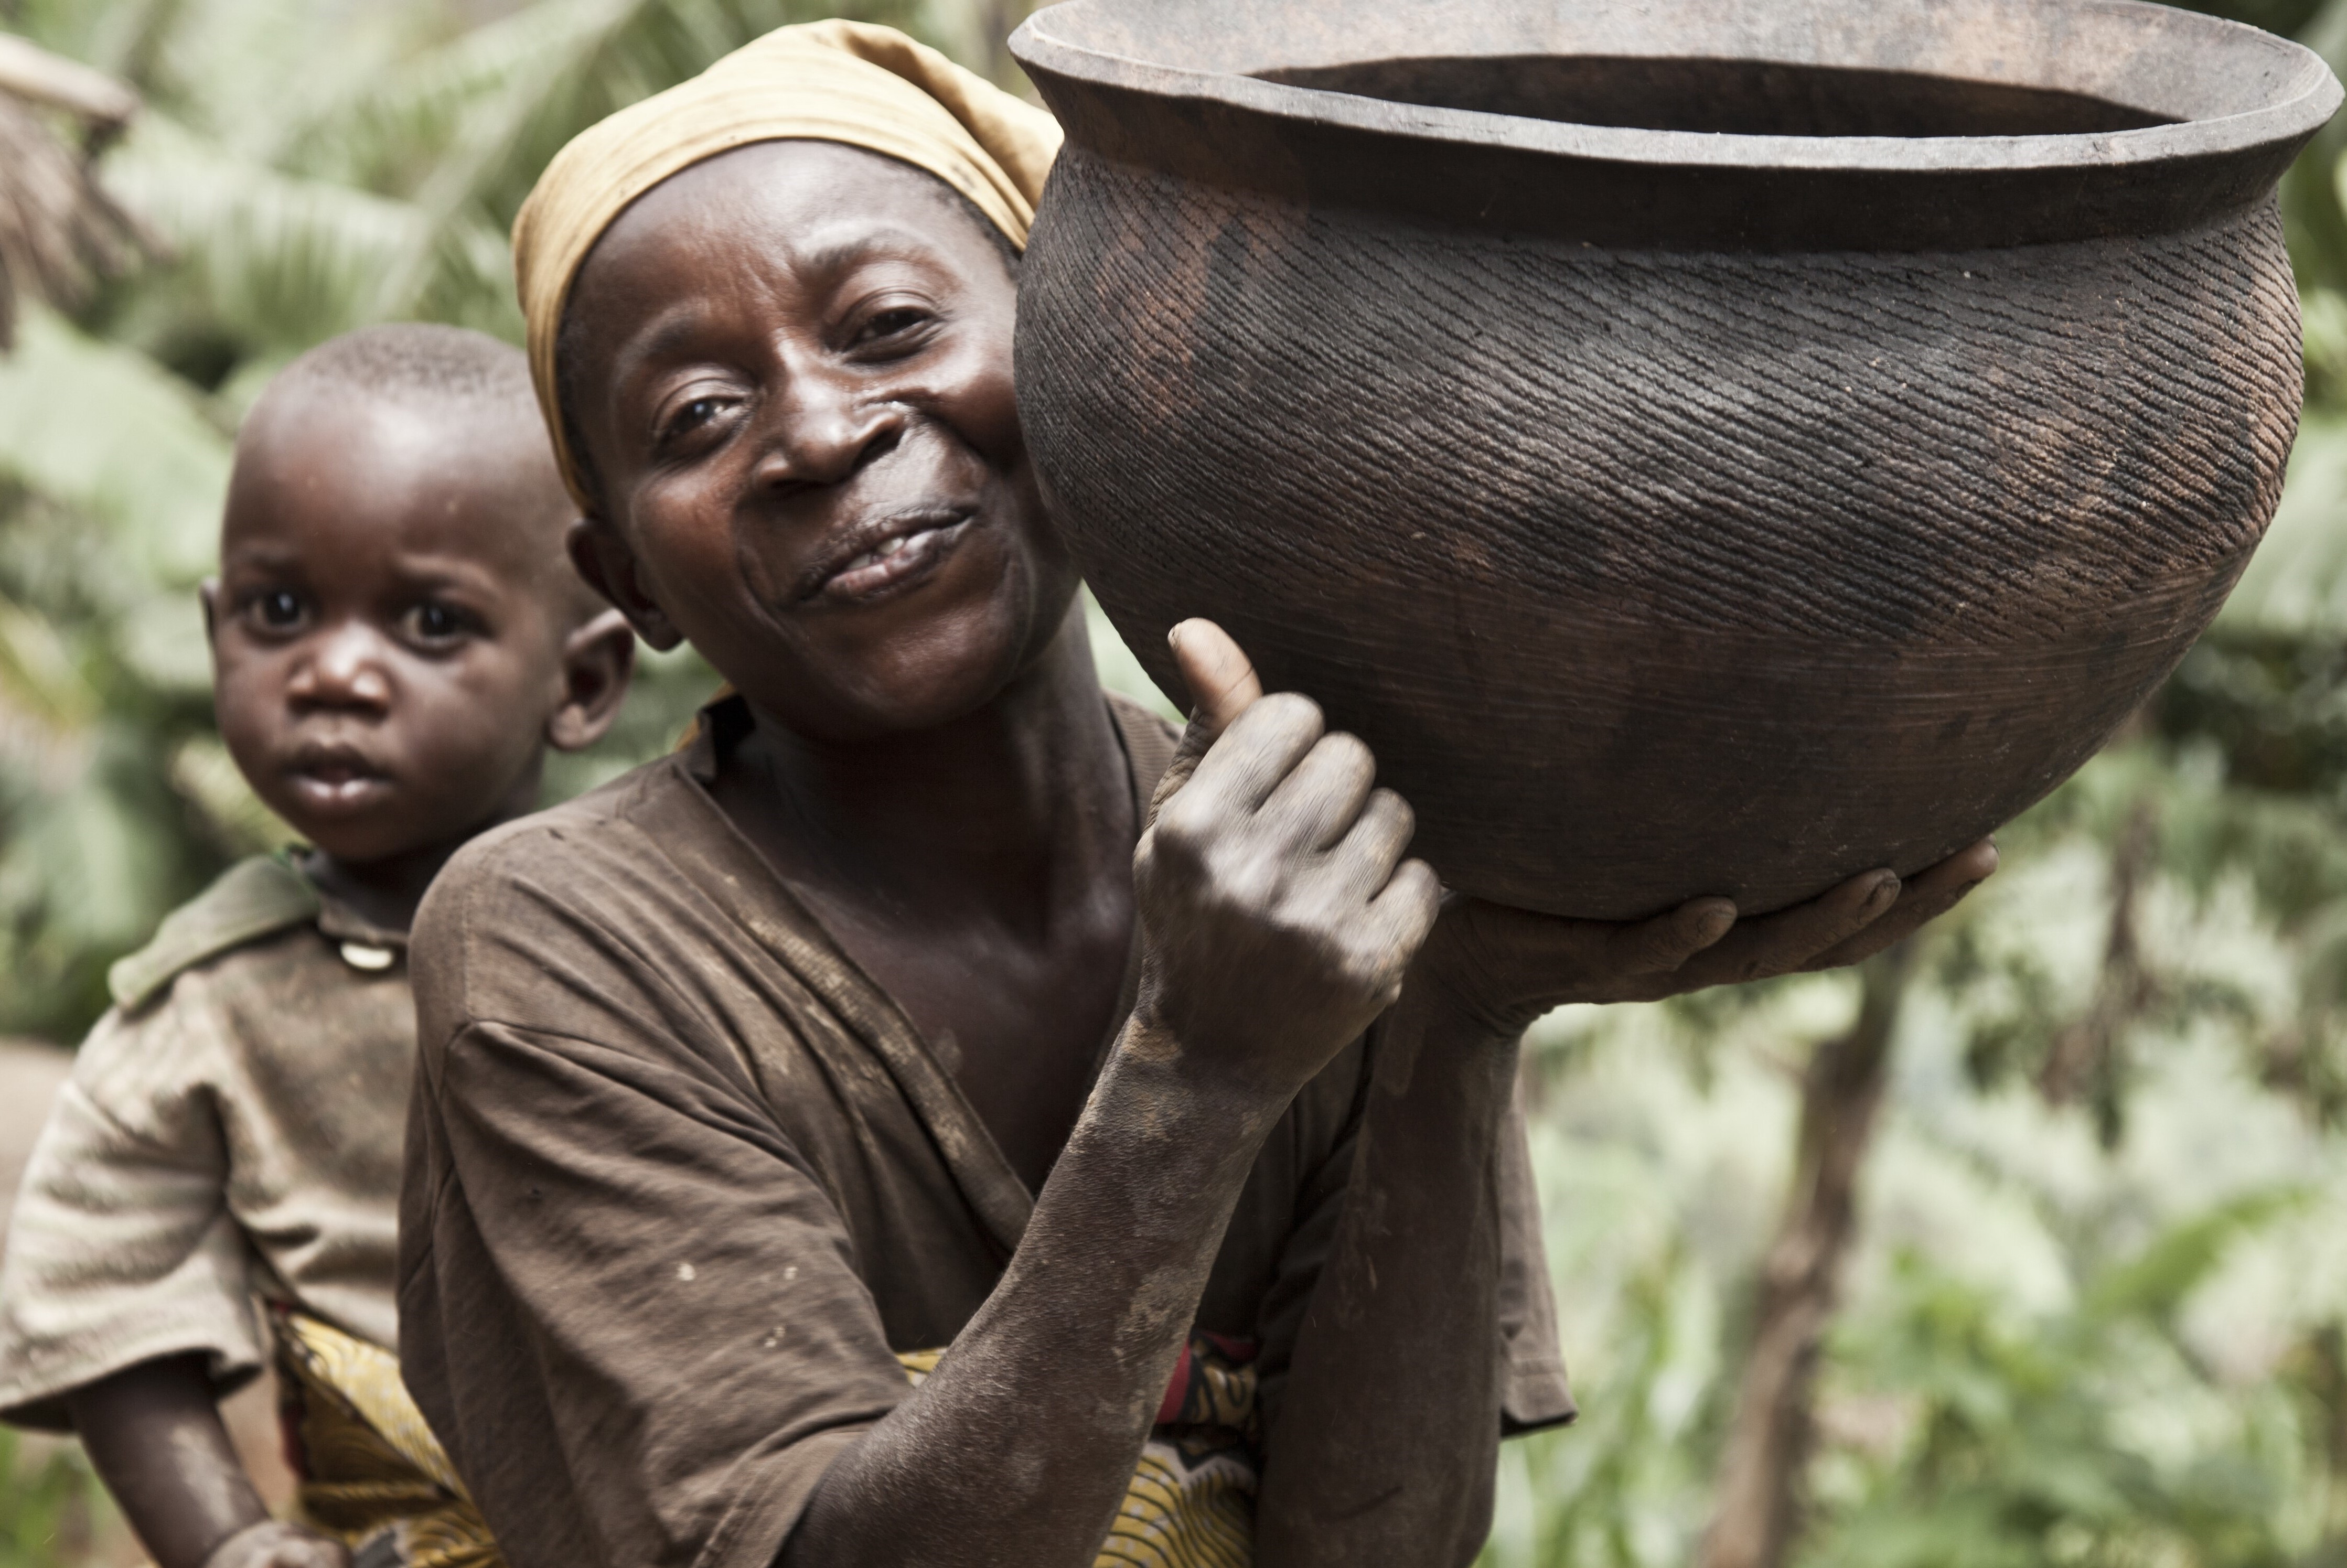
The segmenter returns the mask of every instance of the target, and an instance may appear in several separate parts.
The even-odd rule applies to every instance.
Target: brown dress
[[[696,744],[565,805],[475,840],[443,872],[418,918],[414,955],[421,1046],[401,1220],[401,1355],[405,1378],[517,1568],[771,1565],[829,1463],[909,1391],[898,1354],[946,1347],[996,1286],[1033,1203],[945,1069],[896,1005],[837,947],[706,793],[719,753],[748,723],[737,701],[713,705]],[[1342,1202],[1375,1031],[1307,1086],[1267,1142],[1232,1219],[1197,1315],[1198,1330],[1251,1345],[1267,1423]],[[1519,1134],[1501,1173],[1511,1246],[1492,1351],[1508,1361],[1510,1427],[1550,1425],[1572,1416]],[[1139,809],[1171,756],[1172,737],[1162,722],[1112,697]]]

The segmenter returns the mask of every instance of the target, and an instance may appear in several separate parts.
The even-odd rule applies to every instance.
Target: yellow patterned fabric
[[[298,1518],[349,1544],[356,1568],[505,1568],[496,1542],[406,1390],[394,1353],[300,1313],[281,1309],[273,1314],[285,1399],[285,1423],[299,1475]],[[1188,1345],[1094,1568],[1251,1568],[1256,1473],[1252,1447],[1255,1428],[1255,1373],[1225,1343],[1200,1333]],[[944,1358],[943,1349],[898,1355],[910,1381],[918,1386]]]
[[[282,1308],[273,1312],[289,1450],[301,1481],[295,1506],[301,1522],[343,1540],[352,1548],[354,1568],[505,1568],[496,1542],[401,1379],[395,1354],[305,1315]]]
[[[1238,1348],[1210,1335],[1194,1334],[1174,1375],[1118,1513],[1096,1558],[1095,1568],[1251,1568],[1257,1475],[1253,1446],[1256,1431],[1256,1374]],[[935,1368],[944,1350],[899,1353],[897,1359],[917,1386]]]

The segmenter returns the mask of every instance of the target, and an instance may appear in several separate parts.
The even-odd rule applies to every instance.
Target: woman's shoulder
[[[663,842],[693,829],[696,787],[673,755],[656,759],[578,797],[482,833],[460,848],[436,877],[415,917],[411,944],[418,971],[448,962],[486,936],[496,948],[529,949],[576,929],[581,916],[607,930],[628,924],[646,888],[662,882]]]
[[[1151,798],[1158,782],[1170,764],[1180,738],[1181,727],[1136,700],[1112,689],[1103,688],[1109,709],[1130,762],[1139,798],[1144,802]]]

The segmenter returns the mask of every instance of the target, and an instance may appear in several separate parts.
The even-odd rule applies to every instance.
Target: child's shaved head
[[[478,333],[441,324],[409,323],[365,328],[337,337],[299,357],[274,379],[263,400],[340,388],[384,398],[426,401],[437,405],[461,405],[536,408],[528,365],[521,350]]]
[[[606,726],[630,670],[628,634],[569,565],[564,538],[576,512],[563,487],[520,351],[472,331],[405,323],[355,332],[302,355],[271,383],[241,429],[223,528],[221,578],[209,591],[222,736],[263,799],[344,868],[420,856],[429,865],[473,832],[532,806],[543,747],[584,745]]]
[[[518,348],[477,332],[437,323],[402,323],[361,329],[331,340],[297,358],[273,379],[248,415],[239,443],[241,462],[249,447],[277,444],[291,425],[302,425],[329,405],[346,412],[354,402],[403,414],[438,431],[452,458],[457,451],[508,467],[503,520],[529,535],[532,548],[550,545],[549,560],[564,558],[562,537],[575,511],[563,491],[536,402],[526,357]],[[552,580],[576,624],[608,608],[566,565],[555,569]]]

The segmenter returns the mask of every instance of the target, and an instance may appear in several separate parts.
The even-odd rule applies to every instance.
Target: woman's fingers
[[[1809,960],[1802,968],[1815,971],[1854,964],[1896,943],[1952,907],[1996,870],[2000,856],[1993,841],[1984,839],[1907,881],[1891,910],[1850,938]]]
[[[1739,923],[1717,944],[1699,953],[1686,965],[1686,978],[1699,985],[1740,982],[1780,974],[1807,966],[1814,958],[1850,939],[1894,907],[1901,884],[1895,874],[1883,868],[1853,877],[1816,899],[1773,915]]]
[[[1614,974],[1634,976],[1665,973],[1676,970],[1699,953],[1713,947],[1727,936],[1738,917],[1735,903],[1723,897],[1695,898],[1659,917],[1610,930],[1607,940],[1607,968]]]
[[[1350,825],[1322,862],[1335,897],[1354,901],[1369,900],[1389,884],[1415,830],[1414,814],[1405,801],[1392,790],[1380,788],[1372,791]]]
[[[1369,901],[1362,920],[1362,933],[1390,968],[1392,994],[1398,992],[1403,970],[1426,940],[1435,923],[1441,906],[1441,885],[1434,870],[1423,860],[1407,859],[1396,866],[1381,891]]]
[[[1324,734],[1273,791],[1257,814],[1259,825],[1284,842],[1293,842],[1315,851],[1327,851],[1345,838],[1368,799],[1376,774],[1374,756],[1357,737],[1341,733]]]
[[[1182,810],[1255,815],[1322,741],[1325,728],[1318,706],[1297,693],[1283,692],[1254,702],[1214,741],[1197,763],[1182,794],[1166,805],[1163,818]]]

